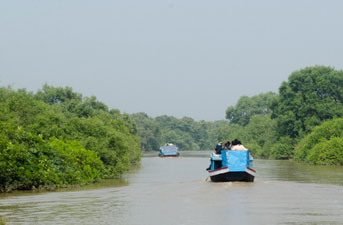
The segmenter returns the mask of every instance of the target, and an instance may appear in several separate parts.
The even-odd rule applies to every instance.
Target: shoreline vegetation
[[[127,114],[122,114],[117,110],[109,109],[104,103],[97,101],[95,97],[84,97],[80,94],[73,92],[71,88],[56,88],[44,84],[43,89],[34,94],[23,89],[15,90],[9,87],[0,87],[0,192],[8,192],[12,190],[25,190],[51,188],[57,188],[72,185],[85,185],[106,178],[113,178],[119,176],[140,161],[141,153],[139,146],[139,138],[136,134],[136,127]]]
[[[174,142],[181,150],[211,150],[218,141],[226,142],[237,138],[249,149],[256,158],[269,159],[290,159],[316,165],[343,165],[343,71],[323,66],[314,66],[295,71],[281,85],[278,93],[269,92],[250,97],[242,96],[235,106],[229,106],[226,111],[226,120],[208,122],[203,120],[196,121],[189,117],[177,118],[165,115],[152,118],[145,113],[123,114],[118,110],[109,108],[94,97],[85,97],[68,87],[53,87],[46,84],[35,93],[22,89],[14,90],[10,87],[0,87],[0,192],[8,192],[15,190],[52,189],[69,186],[90,184],[106,178],[115,178],[139,164],[143,152],[158,150],[163,143]]]

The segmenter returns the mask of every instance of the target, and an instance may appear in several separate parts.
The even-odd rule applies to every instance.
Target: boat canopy
[[[173,155],[177,154],[178,150],[178,147],[174,145],[165,145],[167,146],[163,146],[160,150],[162,151],[160,152],[167,156],[168,155]]]
[[[232,150],[226,151],[225,150],[221,152],[221,155],[213,154],[211,156],[211,161],[214,163],[211,163],[211,170],[212,170],[225,167],[229,167],[231,172],[240,171],[245,171],[247,166],[248,167],[252,167],[252,158],[250,158],[249,150],[245,150],[233,151]]]

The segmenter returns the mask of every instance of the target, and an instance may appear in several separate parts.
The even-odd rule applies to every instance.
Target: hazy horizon
[[[180,118],[187,116],[197,120],[213,121],[225,119],[225,111],[228,106],[235,105],[241,96],[252,96],[270,91],[277,92],[280,85],[294,71],[307,67],[317,65],[331,66],[339,70],[343,68],[343,32],[341,28],[343,24],[343,2],[337,0],[323,1],[302,0],[298,1],[265,0],[259,1],[183,1],[179,0],[161,1],[154,0],[140,1],[79,1],[19,1],[0,2],[0,85],[26,89],[35,92],[45,84],[57,87],[69,86],[84,96],[95,96],[110,107],[128,113],[144,112],[151,116],[168,115]]]

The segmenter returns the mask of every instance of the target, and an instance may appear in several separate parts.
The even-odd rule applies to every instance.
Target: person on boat
[[[217,154],[221,154],[221,152],[223,149],[222,142],[219,142],[216,146],[214,150],[214,153]]]
[[[230,141],[226,142],[224,144],[224,150],[230,150]]]
[[[223,147],[222,142],[218,142],[218,144],[216,144],[214,151],[212,154],[221,154],[221,152],[223,149]],[[211,157],[210,159],[210,164],[208,168],[206,168],[207,171],[210,170],[211,166]]]
[[[239,140],[236,139],[232,141],[231,151],[232,150],[247,150],[249,149],[245,148]]]

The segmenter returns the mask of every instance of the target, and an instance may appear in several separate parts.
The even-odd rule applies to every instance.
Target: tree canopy
[[[195,121],[189,117],[184,117],[180,119],[172,116],[163,115],[155,118],[150,118],[146,113],[136,113],[129,116],[136,122],[138,134],[140,136],[141,144],[141,149],[144,151],[158,150],[164,143],[171,142],[176,144],[180,150],[205,150],[212,149],[217,141],[217,127],[218,122]]]
[[[238,124],[244,126],[246,126],[249,122],[252,116],[257,115],[267,115],[270,111],[270,105],[275,97],[277,95],[276,94],[272,92],[267,92],[269,93],[264,93],[254,96],[251,97],[245,96],[240,97],[240,98],[235,106],[229,106],[226,111],[226,119],[227,119],[232,123]]]
[[[278,98],[274,100],[271,107],[272,111],[272,118],[277,119],[278,133],[279,136],[288,136],[292,138],[298,138],[312,131],[315,126],[319,125],[322,121],[343,116],[343,71],[337,71],[330,67],[318,66],[314,67],[309,67],[292,73],[289,77],[287,82],[283,82],[279,89],[279,94]]]
[[[163,141],[162,140],[161,133],[159,125],[154,119],[149,117],[146,113],[137,113],[130,115],[133,120],[136,124],[137,128],[137,134],[139,135],[140,139],[140,146],[142,151],[157,150],[158,150],[160,146]]]

